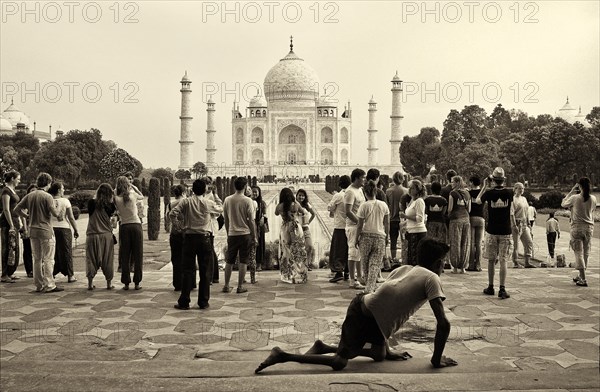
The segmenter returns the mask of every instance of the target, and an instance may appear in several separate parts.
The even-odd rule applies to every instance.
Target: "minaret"
[[[401,114],[401,104],[402,82],[399,77],[397,70],[396,73],[391,82],[392,82],[393,86],[391,90],[392,92],[392,113],[390,117],[391,119],[391,137],[390,141],[391,149],[391,165],[401,165],[400,156],[401,132],[401,121],[403,117]]]
[[[193,162],[193,141],[191,133],[191,122],[193,118],[191,115],[190,104],[191,88],[190,86],[192,82],[187,78],[187,70],[180,83],[182,86],[180,91],[182,95],[181,104],[181,113],[180,117],[181,122],[180,141],[180,160],[179,169],[191,169]]]
[[[207,136],[206,159],[206,164],[214,164],[216,151],[215,144],[215,135],[216,131],[214,127],[215,103],[210,96],[207,105],[207,131],[206,129]]]
[[[378,152],[376,135],[377,135],[375,116],[377,110],[376,105],[378,104],[373,100],[373,95],[369,102],[369,117],[368,140],[368,165],[373,166],[377,164],[377,150]]]

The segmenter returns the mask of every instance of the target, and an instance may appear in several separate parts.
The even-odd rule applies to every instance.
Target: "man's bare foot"
[[[316,354],[323,354],[327,353],[327,351],[324,343],[320,340],[316,340],[313,345],[305,354],[305,355]]]
[[[448,357],[442,356],[439,362],[440,363],[435,363],[432,358],[431,362],[435,369],[436,368],[440,368],[452,366],[457,366],[458,364],[456,361]]]
[[[257,374],[261,371],[270,366],[275,365],[275,364],[284,362],[283,358],[285,354],[279,347],[274,347],[271,351],[269,356],[255,369],[255,373]]]
[[[393,352],[389,350],[388,350],[386,354],[386,360],[391,360],[395,361],[400,360],[408,360],[408,359],[412,358],[412,355],[407,352],[399,353]]]

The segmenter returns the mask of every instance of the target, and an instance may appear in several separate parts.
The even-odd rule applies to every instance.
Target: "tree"
[[[589,124],[593,127],[600,127],[600,107],[596,106],[594,107],[593,107],[589,114],[587,114],[585,118]]]
[[[49,141],[44,144],[36,154],[32,165],[37,172],[47,172],[52,175],[55,179],[61,179],[74,188],[86,163],[79,157],[79,147],[73,141],[60,138],[54,141]]]
[[[24,132],[18,132],[13,135],[4,135],[0,136],[0,146],[5,147],[11,146],[16,151],[18,158],[17,162],[12,167],[12,169],[19,171],[22,177],[22,182],[29,182],[35,179],[37,175],[31,164],[35,155],[40,148],[39,140],[32,135]]]
[[[208,170],[206,166],[203,162],[197,161],[193,166],[191,170],[192,173],[194,173],[196,178],[200,177],[205,176],[208,174]]]
[[[191,173],[189,170],[183,169],[179,169],[174,173],[175,178],[182,180],[186,180],[191,179]]]
[[[148,210],[148,240],[157,240],[159,235],[160,229],[160,179],[152,177],[149,182]]]
[[[153,170],[151,174],[152,177],[161,178],[166,178],[171,180],[173,177],[173,173],[171,169],[167,167],[168,168],[158,168]]]
[[[419,135],[413,137],[405,136],[401,144],[400,151],[401,162],[405,170],[414,175],[424,176],[428,173],[430,168],[435,164],[441,154],[440,131],[433,127],[426,127],[421,129]]]
[[[113,150],[109,153],[101,160],[99,172],[102,177],[106,180],[114,180],[115,178],[128,172],[132,172],[135,178],[141,173],[141,163],[124,150],[119,148]]]
[[[56,139],[55,143],[64,142],[72,142],[77,148],[76,154],[84,163],[81,173],[81,178],[89,180],[101,180],[100,169],[100,162],[107,154],[111,152],[115,145],[113,141],[103,141],[101,131],[92,127],[90,131],[71,130],[62,137]],[[75,187],[79,184],[80,178],[76,178]]]

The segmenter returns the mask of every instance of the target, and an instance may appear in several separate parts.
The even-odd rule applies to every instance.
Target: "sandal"
[[[244,293],[248,292],[248,289],[244,288],[237,288],[236,293],[241,294],[239,293]]]
[[[224,286],[222,290],[223,293],[230,293],[232,290],[232,288],[228,286]]]
[[[579,279],[576,283],[577,286],[584,287],[588,287],[588,285],[586,281],[587,280],[583,280]]]

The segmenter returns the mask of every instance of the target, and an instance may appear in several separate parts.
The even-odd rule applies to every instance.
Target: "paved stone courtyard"
[[[139,291],[104,291],[101,273],[96,277],[96,291],[87,291],[83,270],[76,268],[79,282],[69,284],[58,281],[66,290],[60,293],[39,294],[34,292],[31,279],[22,277],[17,283],[0,285],[0,391],[12,391],[163,390],[201,389],[210,391],[257,390],[318,391],[481,390],[599,390],[600,291],[598,245],[595,241],[594,257],[588,271],[588,288],[576,287],[571,281],[571,269],[510,269],[507,286],[512,298],[503,300],[481,294],[487,282],[487,272],[441,276],[446,297],[445,306],[452,328],[445,354],[459,361],[459,366],[440,370],[432,369],[428,362],[433,349],[435,318],[426,304],[390,342],[394,348],[409,351],[414,357],[408,361],[375,363],[368,359],[353,360],[343,372],[334,372],[324,367],[291,363],[273,366],[257,377],[252,372],[274,346],[297,353],[306,351],[317,337],[331,344],[337,343],[346,308],[356,292],[343,283],[329,284],[327,270],[311,271],[307,285],[289,285],[278,280],[278,271],[261,271],[256,285],[248,285],[248,294],[222,293],[220,285],[213,285],[209,310],[179,311],[173,308],[179,294],[172,291],[170,266],[144,272],[143,289]],[[162,233],[160,239],[144,249],[148,258],[168,258],[168,242]],[[84,256],[80,244],[75,254],[78,259]]]

